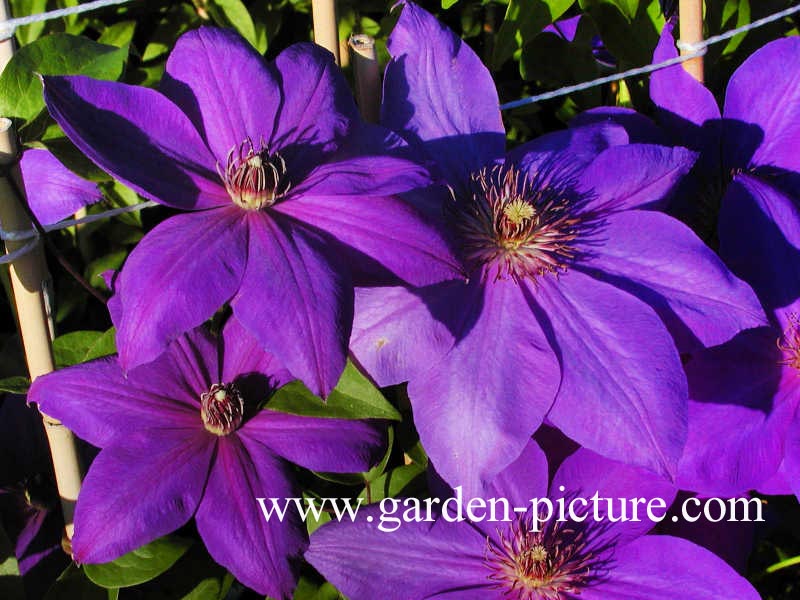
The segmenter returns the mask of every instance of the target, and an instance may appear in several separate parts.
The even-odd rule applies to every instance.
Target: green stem
[[[773,564],[766,568],[766,573],[770,574],[791,566],[800,565],[800,556],[795,556]]]

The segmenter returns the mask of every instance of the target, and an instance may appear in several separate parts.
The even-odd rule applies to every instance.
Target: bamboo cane
[[[312,11],[314,35],[314,39],[316,43],[330,51],[334,56],[337,65],[340,64],[339,42],[338,35],[338,25],[336,14],[335,0],[312,0]]]
[[[379,122],[380,112],[381,86],[379,67],[375,49],[375,42],[373,38],[364,34],[357,34],[350,37],[349,46],[352,49],[356,88],[356,99],[364,120],[370,123],[375,123]]]
[[[695,44],[703,40],[703,0],[680,0],[679,5],[679,16],[680,40],[685,44]],[[701,56],[682,63],[685,70],[698,81],[704,83],[704,64],[703,57]],[[690,49],[681,48],[681,54],[684,55],[690,53]]]
[[[10,265],[9,273],[26,360],[31,380],[54,370],[49,323],[43,288],[45,273],[41,242],[34,250],[20,257]],[[72,433],[57,421],[43,414],[43,420],[49,444],[65,521],[65,534],[68,542],[72,538],[74,509],[81,483],[81,475],[76,444]],[[21,203],[25,198],[18,198],[11,183],[5,177],[0,177],[0,221],[7,230],[28,230],[33,227]],[[9,176],[15,178],[17,189],[22,189],[20,172],[16,159],[18,152],[17,142],[12,122],[2,117],[0,121],[0,165],[10,169]],[[0,40],[0,73],[4,69],[14,54],[14,39]],[[0,24],[10,18],[9,0],[1,0],[0,5]],[[25,243],[8,240],[6,244],[7,251],[12,252]]]

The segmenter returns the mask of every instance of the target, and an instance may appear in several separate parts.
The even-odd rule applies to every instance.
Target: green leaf
[[[103,44],[124,48],[130,45],[132,41],[136,26],[136,21],[122,21],[111,25],[105,28],[97,41]]]
[[[515,52],[536,36],[542,29],[556,20],[573,4],[575,0],[510,0],[504,20],[497,32],[492,59],[492,67],[495,71],[500,68],[504,62],[513,56]]]
[[[259,40],[253,20],[247,8],[241,0],[212,0],[207,6],[209,13],[216,22],[222,26],[229,26],[235,29],[252,45],[258,49],[262,54],[266,49],[266,38]],[[260,40],[261,42],[264,48],[259,47]]]
[[[609,3],[615,5],[618,9],[629,21],[633,21],[635,19],[638,12],[639,0],[605,0]]]
[[[115,342],[115,329],[111,328],[106,331],[76,331],[55,338],[53,345],[53,351],[57,369],[82,363],[111,354],[116,353]]]
[[[47,9],[47,0],[12,0],[11,4],[13,16],[19,17],[42,13]],[[25,26],[18,27],[15,33],[17,39],[22,46],[26,45],[31,43],[40,37],[45,28],[46,22],[42,21]]]
[[[442,8],[446,10],[450,8],[455,5],[458,1],[459,0],[442,0],[441,3]]]
[[[171,535],[157,539],[150,543],[124,555],[109,563],[89,565],[84,566],[85,573],[92,582],[104,588],[117,588],[134,586],[151,580],[170,569],[189,549],[194,542],[189,539]]]
[[[333,585],[327,582],[318,583],[305,576],[301,576],[293,596],[294,600],[338,600],[343,598],[333,586]]]
[[[291,382],[277,390],[265,407],[271,409],[298,415],[348,419],[376,419],[401,420],[401,416],[379,391],[349,360],[336,387],[325,402],[313,394],[299,380]]]
[[[100,257],[90,262],[85,269],[85,278],[93,287],[104,290],[108,289],[101,275],[108,270],[119,270],[128,254],[127,250],[119,250]]]
[[[53,34],[39,39],[32,43],[21,48],[14,56],[0,76],[0,114],[7,117],[20,119],[26,122],[36,117],[44,108],[41,83],[37,75],[86,75],[99,79],[116,80],[122,75],[129,49],[100,44],[87,38],[63,34]]]
[[[396,468],[370,482],[365,489],[359,496],[369,502],[374,503],[389,497],[396,497],[401,494],[405,496],[412,496],[414,492],[424,489],[425,483],[425,467],[418,464],[414,463],[407,465],[403,465]]]
[[[658,0],[649,0],[640,3],[620,0],[580,0],[580,6],[592,17],[598,28],[601,37],[608,50],[620,61],[620,68],[625,68],[650,64],[664,20]]]
[[[118,600],[118,589],[105,589],[94,584],[87,577],[83,569],[72,563],[58,578],[44,596],[44,600]]]
[[[30,381],[27,377],[19,376],[7,377],[9,378],[0,379],[0,392],[24,395],[26,394],[30,385]]]
[[[203,23],[190,3],[181,2],[172,4],[159,22],[151,35],[143,53],[142,60],[146,62],[161,57],[173,48],[178,37],[190,28]]]
[[[193,544],[191,548],[169,569],[157,577],[137,587],[138,597],[150,600],[224,600],[234,580],[233,576],[223,567],[214,562],[202,544]]]
[[[520,60],[520,72],[524,80],[535,80],[547,87],[554,89],[563,86],[575,84],[599,77],[598,66],[592,52],[590,31],[595,32],[590,19],[581,19],[574,41],[570,42],[550,32],[544,32],[523,48]],[[600,88],[591,88],[572,96],[586,109],[601,104]]]

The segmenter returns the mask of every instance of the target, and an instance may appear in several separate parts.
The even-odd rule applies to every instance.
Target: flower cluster
[[[756,52],[732,77],[722,114],[711,94],[678,66],[653,74],[651,89],[659,123],[622,108],[587,111],[565,128],[509,149],[493,77],[468,45],[419,6],[405,1],[390,38],[379,126],[363,122],[333,56],[313,44],[294,44],[269,62],[233,31],[204,27],[182,35],[172,52],[158,90],[78,76],[43,76],[46,107],[74,145],[106,172],[144,197],[173,210],[137,244],[109,285],[118,354],[57,371],[34,382],[27,398],[98,449],[77,502],[72,553],[79,564],[106,563],[192,523],[212,558],[248,587],[276,598],[291,598],[306,560],[351,600],[436,598],[542,600],[672,597],[678,580],[686,597],[707,600],[758,598],[751,585],[711,551],[679,537],[651,534],[649,522],[603,524],[581,518],[537,526],[539,515],[529,511],[509,523],[415,521],[389,535],[376,532],[369,506],[352,522],[328,523],[310,536],[297,513],[280,522],[265,520],[256,497],[299,498],[310,475],[366,473],[387,455],[387,423],[379,419],[345,419],[321,409],[314,417],[292,414],[269,403],[277,389],[300,384],[324,400],[334,394],[349,357],[380,388],[405,384],[415,427],[429,462],[430,489],[461,489],[466,497],[503,496],[520,502],[565,494],[675,498],[680,490],[733,497],[754,490],[800,494],[800,374],[800,222],[797,154],[800,38],[778,40]],[[96,187],[61,177],[51,155],[30,150],[22,168],[50,174],[58,204],[32,197],[41,220],[54,221],[97,199]],[[665,28],[654,60],[675,55],[671,27]],[[561,431],[557,445],[538,437],[548,456],[531,437],[543,428]],[[791,73],[773,86],[773,69]],[[712,226],[701,218],[719,213]]]

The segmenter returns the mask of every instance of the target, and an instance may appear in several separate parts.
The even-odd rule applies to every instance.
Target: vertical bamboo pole
[[[380,117],[381,85],[379,67],[376,54],[374,39],[366,34],[359,34],[351,36],[349,43],[353,56],[353,64],[355,73],[356,93],[356,99],[364,120],[370,123],[378,123]]]
[[[42,248],[40,243],[34,251],[24,255],[10,265],[9,272],[14,299],[18,314],[20,332],[31,380],[54,370],[49,324],[43,289],[45,274]],[[72,538],[74,508],[81,482],[81,474],[75,440],[71,432],[57,421],[42,414],[49,445],[65,520],[65,532],[67,540]],[[25,199],[17,197],[11,184],[6,178],[0,177],[0,221],[7,230],[31,230],[32,225],[22,205]],[[16,138],[12,122],[8,119],[0,118],[0,165],[11,168],[10,176],[15,178],[19,189],[23,189],[19,168],[15,161],[18,151]],[[4,70],[14,53],[14,42],[13,38],[0,42],[0,73]],[[8,0],[0,0],[0,24],[11,17]],[[6,241],[6,247],[9,252],[18,249],[24,242]]]
[[[679,11],[680,41],[686,44],[695,44],[703,40],[703,0],[680,0],[679,5]],[[682,63],[685,70],[698,81],[704,83],[704,64],[703,57],[701,56]],[[692,50],[681,49],[681,55],[689,54]]]
[[[340,65],[339,41],[338,36],[338,22],[336,16],[336,11],[335,0],[312,0],[312,11],[314,35],[315,42],[333,53],[337,65]]]

